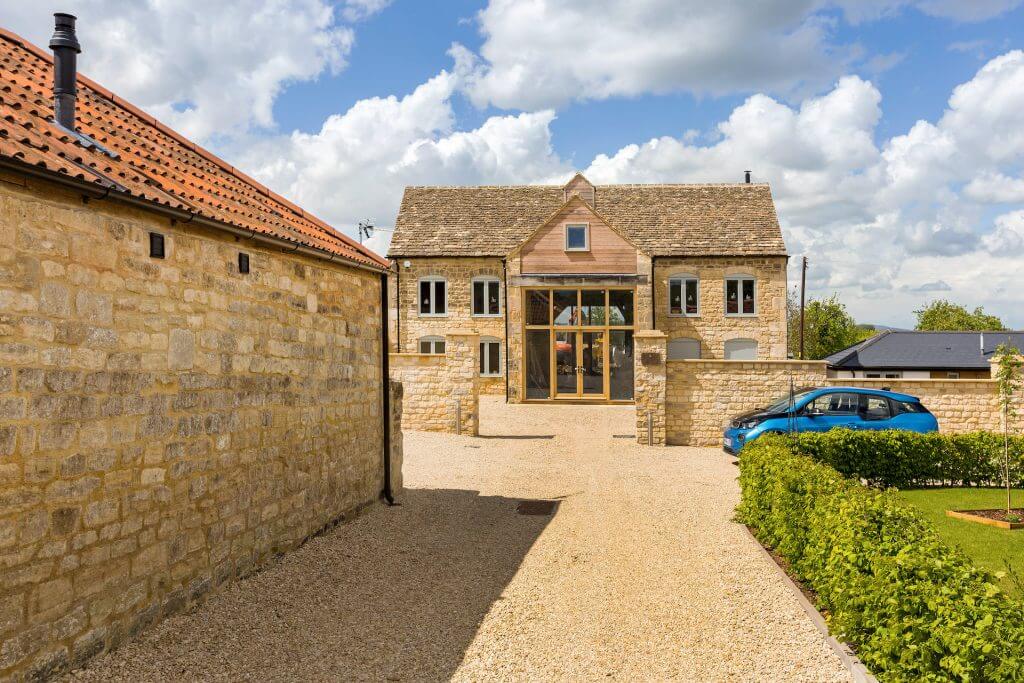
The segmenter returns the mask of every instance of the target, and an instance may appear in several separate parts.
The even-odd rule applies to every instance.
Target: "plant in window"
[[[1020,351],[1015,348],[1004,343],[997,347],[994,357],[994,361],[997,365],[995,378],[997,383],[997,393],[1000,410],[1002,415],[1003,435],[1003,471],[1006,490],[1006,509],[1007,521],[1019,521],[1019,519],[1010,519],[1013,515],[1011,502],[1012,494],[1010,470],[1009,436],[1010,422],[1017,414],[1015,403],[1016,394],[1020,391],[1022,380],[1021,374],[1022,364]]]

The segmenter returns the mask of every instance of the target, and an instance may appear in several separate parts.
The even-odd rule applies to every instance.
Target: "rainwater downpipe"
[[[650,279],[650,288],[652,312],[652,322],[651,329],[656,331],[657,304],[655,300],[655,264],[656,256],[652,256],[651,260]]]
[[[504,360],[505,388],[506,392],[505,399],[506,405],[509,401],[509,333],[508,310],[508,288],[507,265],[506,259],[502,258],[503,276],[503,303],[504,325],[505,330],[504,339]]]
[[[392,489],[391,472],[391,394],[390,390],[388,296],[387,271],[380,273],[381,335],[382,349],[381,366],[382,377],[381,382],[383,439],[383,452],[382,456],[384,472],[382,496],[389,505],[395,505]]]

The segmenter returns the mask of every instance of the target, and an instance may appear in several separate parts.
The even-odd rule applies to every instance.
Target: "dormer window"
[[[565,251],[589,251],[589,225],[585,224],[569,224],[565,226]]]

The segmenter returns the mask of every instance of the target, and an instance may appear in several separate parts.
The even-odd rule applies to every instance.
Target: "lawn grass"
[[[946,542],[958,546],[972,558],[976,565],[992,572],[1006,572],[1007,560],[1020,582],[1015,582],[1010,575],[1002,579],[1001,587],[1012,595],[1024,598],[1024,530],[1006,530],[964,520],[947,517],[945,512],[950,509],[957,510],[995,508],[1005,508],[1005,489],[989,488],[939,488],[900,491],[899,496],[919,509],[934,525],[939,534]],[[1013,507],[1024,507],[1024,489],[1015,489],[1013,495]]]

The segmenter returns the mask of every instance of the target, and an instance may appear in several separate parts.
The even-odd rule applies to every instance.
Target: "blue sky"
[[[720,0],[638,0],[628,3],[600,0],[268,0],[246,4],[246,14],[229,3],[90,0],[0,1],[4,25],[43,45],[52,27],[48,14],[58,9],[77,13],[85,51],[79,61],[84,71],[349,233],[364,218],[385,229],[393,224],[404,185],[557,182],[579,169],[597,182],[737,182],[746,168],[772,187],[788,248],[811,259],[810,294],[838,294],[860,321],[912,326],[913,310],[936,296],[987,308],[1015,327],[1024,327],[1018,280],[1024,253],[1024,0]],[[389,232],[381,230],[371,245],[386,251]]]

